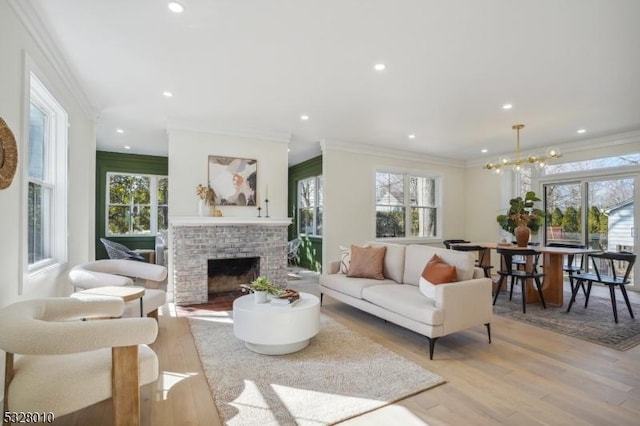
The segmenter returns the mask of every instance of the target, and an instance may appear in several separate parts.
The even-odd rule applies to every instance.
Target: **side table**
[[[143,304],[143,297],[145,293],[145,288],[137,286],[106,286],[102,287],[99,287],[78,291],[71,296],[75,297],[83,295],[95,295],[106,296],[121,297],[125,303],[131,301],[138,299],[140,300],[140,316],[144,317]]]

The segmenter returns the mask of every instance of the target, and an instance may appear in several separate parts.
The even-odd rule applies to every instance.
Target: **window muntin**
[[[66,211],[67,189],[67,141],[68,115],[54,97],[34,74],[30,72],[29,81],[28,138],[26,142],[26,230],[26,268],[29,273],[35,272],[52,264],[66,262],[67,250],[67,215]]]
[[[439,226],[438,220],[439,179],[434,177],[422,176],[412,174],[385,172],[376,172],[376,238],[437,238]]]
[[[115,173],[107,172],[106,205],[106,236],[138,236],[153,235],[162,230],[166,230],[168,226],[168,178],[164,176],[126,173]]]
[[[298,181],[298,189],[297,193],[298,207],[298,230],[299,234],[318,237],[322,236],[323,200],[322,189],[323,191],[323,180],[322,176],[316,176],[304,179]]]

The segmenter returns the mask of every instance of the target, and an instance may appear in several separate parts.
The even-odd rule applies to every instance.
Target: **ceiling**
[[[169,11],[166,0],[31,0],[31,4],[99,117],[97,127],[98,149],[167,156],[167,128],[187,128],[290,140],[290,165],[318,154],[321,139],[358,143],[465,161],[492,160],[515,149],[514,123],[525,123],[521,138],[524,151],[631,131],[640,130],[640,0],[396,0],[182,0],[185,10],[181,15]],[[385,63],[386,70],[379,72],[373,69],[375,63]],[[163,97],[163,90],[173,92],[172,98]],[[508,103],[514,106],[508,111],[501,107]]]

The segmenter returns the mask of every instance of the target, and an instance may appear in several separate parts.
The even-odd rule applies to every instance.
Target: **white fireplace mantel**
[[[275,226],[290,225],[292,222],[292,218],[240,217],[212,217],[206,216],[202,217],[198,216],[181,216],[177,217],[169,217],[169,223],[174,226],[192,226],[215,225],[221,226],[246,225],[254,225]]]

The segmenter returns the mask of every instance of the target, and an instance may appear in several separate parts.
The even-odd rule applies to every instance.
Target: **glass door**
[[[582,224],[582,184],[579,182],[569,182],[571,183],[551,184],[544,185],[544,208],[546,216],[545,227],[545,246],[554,243],[584,245],[584,236]]]
[[[595,249],[614,252],[626,251],[633,253],[635,248],[635,232],[634,201],[635,179],[630,177],[607,179],[587,182],[587,208],[588,242],[589,246]],[[600,271],[608,267],[604,264],[599,266]],[[616,271],[623,274],[625,271]],[[605,274],[610,272],[605,269]],[[632,283],[634,282],[632,273]]]
[[[634,199],[635,189],[635,177],[631,176],[613,177],[585,178],[571,182],[549,183],[543,185],[544,207],[546,218],[544,241],[546,245],[554,243],[585,245],[596,250],[618,252],[622,251],[635,252],[635,241],[636,237]],[[633,288],[637,290],[640,286],[633,284]],[[631,283],[635,283],[633,275]]]

